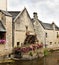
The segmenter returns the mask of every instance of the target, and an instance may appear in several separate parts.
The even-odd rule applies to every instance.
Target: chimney
[[[55,23],[53,21],[52,24],[53,30],[55,30]]]
[[[33,14],[34,19],[38,19],[37,13],[35,11]]]

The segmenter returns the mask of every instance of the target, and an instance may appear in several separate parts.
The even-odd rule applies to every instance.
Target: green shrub
[[[31,56],[33,56],[33,53],[31,52],[28,54]]]
[[[49,52],[48,51],[46,48],[44,51],[44,56],[47,56]]]

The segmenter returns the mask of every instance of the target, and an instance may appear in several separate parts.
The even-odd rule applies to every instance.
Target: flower
[[[25,53],[27,52],[26,47],[22,47],[21,50],[24,54]]]
[[[1,39],[0,42],[2,44],[3,44],[7,41],[2,39]]]
[[[33,50],[38,49],[44,46],[42,45],[44,44],[32,44],[26,47],[16,48],[13,49],[16,51],[21,51],[23,53],[28,53],[30,51],[35,51]]]
[[[36,44],[36,48],[38,49],[44,46],[42,45],[44,44]]]

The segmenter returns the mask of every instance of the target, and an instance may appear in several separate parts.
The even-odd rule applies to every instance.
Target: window
[[[47,37],[47,33],[45,33],[46,39]]]
[[[3,18],[1,18],[3,22],[3,24],[6,24],[6,18],[3,14],[2,17]]]
[[[5,33],[0,32],[0,39],[4,39]]]
[[[25,24],[26,30],[28,30],[28,26],[26,25]]]
[[[50,45],[52,45],[52,42],[50,42]]]
[[[17,47],[18,47],[20,42],[17,42]]]
[[[59,36],[57,31],[57,33],[57,39]]]
[[[56,42],[55,43],[56,45]]]
[[[59,45],[59,42],[58,43]]]

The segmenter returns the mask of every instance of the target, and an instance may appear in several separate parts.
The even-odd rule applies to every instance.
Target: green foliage
[[[33,53],[31,52],[28,54],[31,56],[33,56]]]
[[[49,53],[47,49],[45,49],[44,52],[44,56],[47,56]]]

